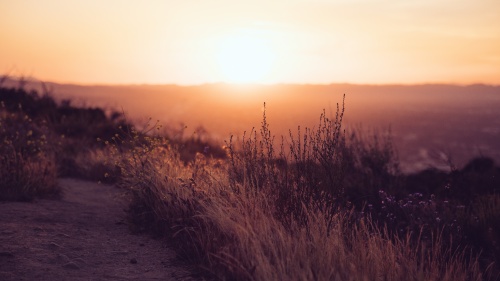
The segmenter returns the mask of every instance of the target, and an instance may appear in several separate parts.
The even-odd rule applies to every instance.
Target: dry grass
[[[138,134],[125,141],[138,144],[126,154],[122,152],[115,146],[121,169],[122,179],[121,185],[132,190],[133,199],[130,208],[131,225],[137,230],[151,230],[161,234],[171,234],[183,256],[197,262],[203,269],[222,280],[483,280],[483,273],[476,258],[448,246],[440,235],[425,239],[413,233],[401,236],[393,235],[383,227],[379,227],[368,218],[340,204],[336,204],[342,185],[337,184],[330,195],[325,195],[320,203],[313,202],[298,189],[304,183],[282,182],[274,180],[271,176],[279,175],[284,180],[282,167],[277,169],[269,143],[255,137],[241,145],[243,151],[227,150],[231,160],[223,162],[209,158],[200,153],[190,165],[185,166],[174,149],[161,137],[141,139]],[[291,188],[292,200],[282,201],[280,196],[284,186]],[[341,157],[335,155],[337,147],[328,147],[326,151],[330,151],[335,165],[341,165]],[[311,174],[309,185],[320,178],[320,174]],[[264,122],[262,136],[269,136]],[[288,178],[304,179],[299,174]],[[340,147],[342,141],[330,143]],[[297,212],[282,213],[291,208]]]
[[[201,265],[205,271],[222,280],[493,280],[496,276],[489,276],[489,265],[482,263],[465,247],[449,240],[448,233],[435,226],[459,225],[450,214],[447,222],[436,221],[436,214],[447,201],[430,196],[431,200],[423,200],[423,194],[407,194],[407,198],[396,198],[391,192],[399,187],[399,177],[392,147],[386,140],[376,139],[369,143],[357,133],[346,135],[342,128],[343,108],[338,108],[336,117],[330,120],[323,112],[317,129],[306,129],[281,140],[281,146],[275,149],[275,142],[264,115],[260,131],[253,130],[239,145],[230,141],[226,146],[227,159],[220,160],[201,152],[207,145],[201,140],[172,143],[167,137],[157,136],[160,129],[157,123],[139,132],[123,120],[108,119],[100,109],[77,109],[67,104],[59,106],[49,97],[40,98],[23,90],[3,89],[2,95],[11,102],[0,110],[0,197],[5,200],[29,200],[36,196],[59,192],[56,185],[57,167],[69,167],[68,174],[104,181],[119,181],[119,185],[129,189],[132,197],[129,209],[130,227],[135,231],[149,231],[172,237],[182,255]],[[472,233],[460,232],[462,238],[477,232],[487,242],[485,247],[495,246],[496,240],[488,236],[498,232],[495,222],[498,217],[498,197],[476,197],[475,205],[463,210],[473,214],[464,226]],[[14,105],[18,102],[27,104],[34,119]],[[100,142],[94,142],[97,132],[105,134]],[[371,217],[362,207],[370,202]],[[49,125],[45,121],[44,116],[54,116]],[[398,231],[402,223],[407,225],[402,233]],[[60,134],[67,135],[66,139],[59,138]],[[92,128],[83,125],[92,122]]]
[[[109,182],[116,181],[117,176],[114,167],[105,165],[102,160],[97,159],[97,155],[104,151],[96,140],[97,136],[108,139],[121,132],[118,126],[126,128],[131,125],[124,122],[120,114],[114,113],[108,117],[103,109],[95,108],[84,108],[72,106],[69,100],[58,103],[46,90],[42,96],[38,92],[24,90],[22,80],[18,88],[12,88],[0,87],[0,200],[31,200],[36,197],[52,195],[57,195],[60,191],[55,179],[59,176],[74,176]],[[104,177],[105,173],[111,176]]]
[[[28,201],[38,196],[54,196],[59,194],[60,190],[56,183],[57,171],[55,164],[55,153],[53,149],[52,137],[51,134],[43,124],[37,124],[27,115],[21,113],[10,113],[6,111],[3,102],[0,111],[0,200],[11,200]]]
[[[131,187],[135,196],[132,207],[137,220],[150,226],[154,225],[156,231],[176,231],[174,236],[190,258],[202,261],[205,268],[220,279],[241,280],[483,280],[478,264],[473,258],[468,264],[462,252],[453,253],[441,247],[441,238],[434,239],[431,246],[422,241],[392,237],[363,218],[353,225],[348,213],[339,212],[332,220],[334,227],[328,230],[324,214],[316,211],[307,212],[309,228],[297,224],[285,227],[273,214],[274,210],[273,202],[263,193],[234,193],[229,187],[228,180],[222,171],[207,169],[203,171],[209,180],[190,179],[194,168],[163,167],[140,175],[144,179],[136,182],[134,174],[125,184]],[[144,166],[153,167],[143,162]]]

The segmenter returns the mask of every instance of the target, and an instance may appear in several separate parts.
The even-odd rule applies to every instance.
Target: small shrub
[[[0,101],[2,101],[2,112],[4,119],[8,116],[23,116],[9,122],[9,128],[3,128],[14,135],[5,137],[7,141],[11,141],[19,149],[24,149],[25,136],[13,134],[19,129],[36,132],[42,128],[45,139],[36,140],[37,135],[30,136],[30,146],[39,146],[46,155],[39,154],[36,162],[40,165],[48,161],[56,168],[58,177],[78,177],[110,183],[116,181],[118,176],[114,165],[106,165],[104,159],[97,159],[96,155],[102,152],[102,143],[95,141],[98,137],[109,141],[129,130],[133,126],[124,120],[123,115],[115,112],[107,116],[104,110],[97,108],[72,106],[70,101],[66,100],[58,103],[46,89],[43,95],[35,91],[26,91],[21,86],[17,88],[10,88],[0,87]],[[12,161],[4,164],[19,170],[24,164],[17,163],[16,167],[13,159],[21,159],[14,149],[9,149],[9,156],[4,155]],[[37,128],[20,128],[28,123]],[[23,157],[21,161],[35,162],[33,157],[28,160]],[[42,165],[49,167],[48,163]]]
[[[20,113],[10,113],[6,111],[3,102],[0,111],[0,200],[19,200],[24,201],[31,200],[37,196],[56,195],[61,191],[56,182],[57,172],[55,164],[55,155],[51,145],[52,137],[46,126],[34,123],[28,116]]]

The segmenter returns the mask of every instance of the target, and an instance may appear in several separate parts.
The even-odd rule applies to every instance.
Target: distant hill
[[[297,126],[316,126],[323,109],[334,117],[337,103],[341,103],[345,93],[345,127],[357,127],[360,123],[364,129],[373,128],[383,131],[390,127],[405,171],[425,169],[429,165],[443,166],[447,163],[441,158],[447,153],[458,166],[464,165],[467,160],[475,156],[488,155],[500,163],[500,85],[453,85],[435,84],[413,85],[364,85],[342,84],[320,85],[248,85],[210,84],[194,86],[160,85],[102,85],[86,86],[46,82],[45,86],[57,100],[68,99],[75,103],[102,107],[108,109],[123,110],[132,121],[143,122],[149,117],[160,120],[164,124],[174,130],[186,127],[184,134],[189,135],[204,128],[213,138],[221,140],[228,139],[231,133],[240,137],[244,132],[260,126],[263,105],[266,101],[268,122],[274,135],[288,134],[288,129],[296,130]],[[18,86],[18,80],[6,79],[3,86]],[[25,85],[41,90],[41,82],[31,81]]]

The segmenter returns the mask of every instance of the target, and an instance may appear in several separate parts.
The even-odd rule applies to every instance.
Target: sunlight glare
[[[270,74],[275,58],[275,56],[270,45],[267,41],[255,34],[237,34],[225,38],[221,41],[216,58],[219,69],[225,81],[232,83],[247,83],[262,82]]]

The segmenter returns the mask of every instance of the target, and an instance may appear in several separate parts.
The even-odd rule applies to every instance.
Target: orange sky
[[[500,84],[500,0],[490,0],[257,0],[247,1],[225,0],[142,1],[108,0],[24,0],[8,1],[0,0],[0,73],[20,74],[57,82],[90,83],[160,83],[197,84],[211,82],[314,83],[348,82],[353,83],[481,83]]]

